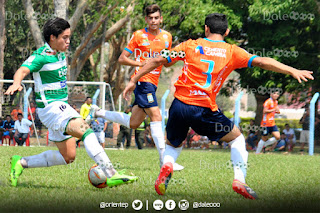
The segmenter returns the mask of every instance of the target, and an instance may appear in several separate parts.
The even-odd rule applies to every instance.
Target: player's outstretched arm
[[[295,79],[297,79],[300,84],[301,82],[301,80],[306,81],[309,79],[313,80],[312,71],[303,70],[299,70],[284,64],[273,59],[268,57],[255,57],[252,62],[252,66],[256,66],[266,70],[268,70],[280,73],[292,75]]]
[[[134,67],[138,66],[142,67],[143,66],[146,64],[147,60],[146,60],[142,62],[133,60],[129,58],[131,54],[131,53],[127,52],[129,51],[124,50],[121,54],[118,60],[118,61],[121,65],[136,66]]]
[[[167,63],[167,59],[160,56],[159,57],[151,59],[148,63],[139,70],[131,79],[126,87],[123,92],[123,96],[128,102],[129,97],[136,86],[136,84],[141,77],[150,72],[156,68],[166,63]]]
[[[20,67],[16,72],[14,76],[14,81],[13,83],[7,90],[4,94],[7,95],[13,95],[15,91],[20,91],[24,88],[21,86],[21,82],[30,72],[29,68],[25,67]]]

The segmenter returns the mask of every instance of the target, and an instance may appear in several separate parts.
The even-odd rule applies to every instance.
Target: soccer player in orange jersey
[[[273,149],[276,147],[277,143],[276,143],[280,138],[280,133],[275,123],[274,117],[276,113],[280,113],[277,100],[279,96],[280,95],[278,91],[275,91],[270,94],[270,98],[265,101],[263,105],[263,118],[261,122],[262,134],[261,138],[259,142],[256,150],[256,154],[260,154],[263,147],[266,147],[273,144]],[[273,137],[268,140],[268,135],[270,134],[274,135],[273,136]]]
[[[167,125],[167,144],[164,155],[164,163],[155,184],[156,191],[159,195],[163,195],[167,189],[168,183],[173,173],[172,165],[178,157],[182,149],[182,143],[186,137],[190,126],[194,130],[199,134],[206,136],[211,140],[216,141],[221,140],[229,143],[231,150],[231,159],[233,163],[234,173],[233,190],[247,198],[252,199],[256,199],[257,195],[245,182],[248,153],[246,150],[245,139],[237,127],[225,116],[221,112],[215,102],[215,98],[227,76],[235,69],[246,67],[257,66],[269,70],[285,74],[290,74],[300,82],[302,80],[313,79],[312,72],[308,71],[301,71],[281,63],[271,58],[263,57],[259,57],[250,54],[235,45],[231,45],[224,42],[224,38],[228,35],[229,31],[226,15],[217,13],[214,13],[207,16],[205,20],[205,32],[206,38],[200,38],[196,40],[188,40],[175,47],[172,51],[180,52],[180,57],[160,57],[150,60],[129,82],[123,93],[124,97],[128,97],[135,87],[138,79],[160,65],[168,63],[171,65],[180,60],[184,61],[184,66],[181,74],[178,80],[175,84],[176,89],[175,96],[169,111],[169,119]]]
[[[161,116],[156,97],[156,91],[162,68],[162,64],[138,80],[136,90],[134,91],[135,97],[135,101],[133,105],[131,117],[127,114],[115,112],[100,110],[96,113],[92,110],[91,115],[96,116],[101,116],[106,119],[113,122],[119,123],[129,128],[135,129],[139,127],[147,115],[149,116],[151,120],[150,124],[151,134],[159,153],[160,167],[162,166],[163,155],[165,148],[165,143],[164,134],[162,130]],[[148,27],[139,30],[133,33],[133,35],[129,43],[120,56],[118,62],[123,65],[134,66],[136,67],[135,72],[132,77],[138,72],[141,67],[145,65],[148,60],[152,58],[157,57],[162,49],[170,49],[172,44],[172,37],[170,33],[160,28],[163,18],[161,15],[161,10],[159,6],[154,4],[146,7],[145,12],[146,15],[145,20],[148,25]],[[174,170],[182,170],[184,167],[176,163],[174,165]],[[129,58],[132,53],[135,57],[135,61]]]

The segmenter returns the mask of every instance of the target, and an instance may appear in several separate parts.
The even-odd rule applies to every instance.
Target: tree
[[[81,0],[77,2],[76,7],[72,16],[69,20],[71,27],[71,32],[77,31],[77,27],[82,17],[87,9],[91,9],[92,17],[84,32],[75,34],[80,37],[80,42],[72,54],[72,57],[69,57],[69,72],[68,80],[76,80],[89,57],[101,46],[102,39],[108,40],[124,26],[133,10],[134,5],[129,5],[125,14],[114,23],[110,23],[109,28],[106,32],[104,38],[98,33],[101,26],[117,7],[121,1],[111,1],[106,3],[103,1],[91,1]],[[31,0],[23,0],[27,19],[34,39],[38,48],[43,45],[44,42],[41,35],[41,31],[39,27],[39,23],[34,19],[34,11]],[[54,0],[54,14],[59,17],[68,19],[67,15],[69,2],[65,0]],[[108,7],[107,4],[111,4]]]
[[[4,75],[3,71],[4,65],[4,52],[6,40],[5,29],[5,0],[0,0],[0,79],[4,79]],[[0,83],[0,117],[2,117],[2,103],[4,103],[4,99],[2,89],[3,91],[3,83]]]

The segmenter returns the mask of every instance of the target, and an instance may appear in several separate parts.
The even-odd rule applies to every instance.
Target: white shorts
[[[73,109],[70,105],[64,102],[60,101],[56,101],[51,103],[44,108],[37,108],[37,112],[40,119],[43,124],[47,127],[49,132],[49,136],[48,137],[50,141],[57,142],[61,142],[66,140],[72,137],[73,136],[64,134],[66,130],[66,128],[69,122],[72,118],[81,118],[80,114]]]
[[[300,143],[308,143],[309,141],[309,130],[302,130],[300,134]]]
[[[104,131],[100,131],[102,132],[94,132],[94,133],[98,139],[99,143],[104,143],[105,142],[105,138]]]

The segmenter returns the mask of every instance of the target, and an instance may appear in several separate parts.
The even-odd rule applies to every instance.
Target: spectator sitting
[[[20,110],[20,105],[16,105],[16,107],[12,110],[11,114],[13,121],[19,120],[18,119],[18,113],[22,113],[21,108]]]
[[[286,136],[288,143],[288,150],[290,153],[293,149],[295,145],[296,141],[296,139],[294,131],[292,128],[290,128],[289,124],[285,124],[285,130],[284,128],[283,132]]]
[[[18,119],[19,120],[15,121],[14,128],[16,130],[14,135],[15,141],[19,144],[17,145],[22,146],[25,142],[27,138],[30,131],[30,129],[29,129],[32,124],[32,122],[27,119],[23,118],[23,117],[22,113],[18,113]]]
[[[9,146],[10,144],[10,140],[13,140],[14,128],[14,121],[12,120],[10,115],[7,115],[6,118],[6,120],[4,121],[2,126],[0,127],[3,128],[4,132],[3,133],[3,137],[5,137],[3,141],[3,146]]]
[[[251,146],[252,150],[256,150],[256,146],[255,144],[257,143],[255,143],[258,139],[258,131],[256,131],[254,123],[254,120],[251,119],[250,122],[248,134],[248,137],[246,139],[247,144],[249,144]]]
[[[285,148],[287,143],[287,139],[285,134],[283,132],[280,137],[280,139],[277,143],[276,147],[275,147],[274,151],[285,151]]]

